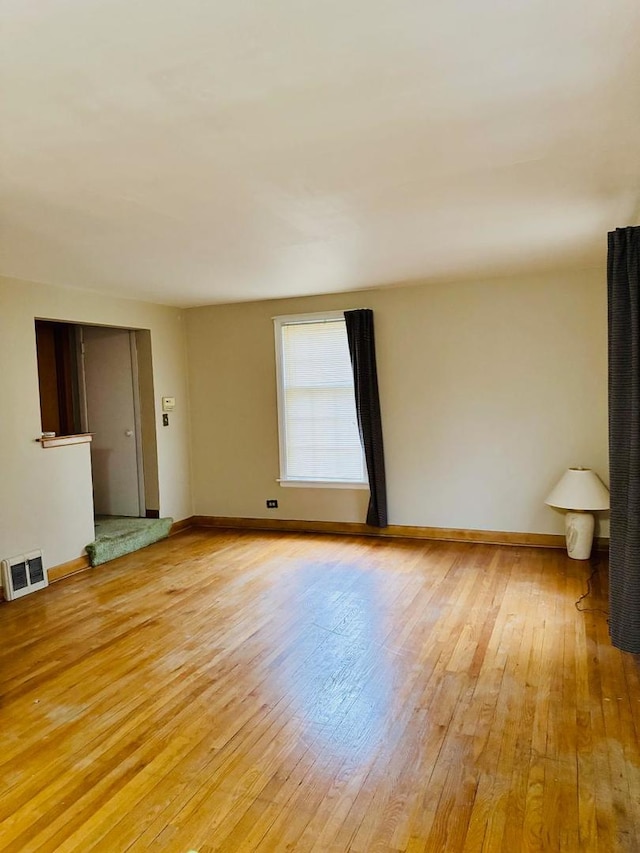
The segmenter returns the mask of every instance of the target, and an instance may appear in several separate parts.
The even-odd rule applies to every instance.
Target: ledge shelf
[[[42,436],[35,440],[40,443],[42,448],[47,448],[65,446],[91,442],[93,435],[90,433],[86,433],[82,434],[66,435],[47,437]]]

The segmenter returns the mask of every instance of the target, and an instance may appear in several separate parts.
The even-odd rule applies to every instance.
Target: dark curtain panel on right
[[[356,407],[358,421],[367,467],[370,491],[370,498],[366,520],[367,524],[381,528],[388,526],[387,513],[386,480],[380,405],[378,386],[373,318],[373,311],[369,309],[359,309],[344,312],[351,361],[353,370]]]
[[[609,630],[613,645],[627,652],[640,653],[640,264],[640,227],[627,227],[608,233],[609,414],[609,448],[611,505],[610,558],[610,611]]]

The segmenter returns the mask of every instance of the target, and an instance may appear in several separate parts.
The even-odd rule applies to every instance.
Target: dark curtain
[[[370,489],[370,498],[366,521],[369,525],[382,528],[387,526],[387,500],[382,428],[377,373],[373,317],[373,311],[368,308],[344,312],[351,361],[353,370],[356,408],[361,439],[364,449]]]
[[[610,558],[610,636],[615,646],[627,652],[640,653],[640,265],[640,227],[619,228],[608,235],[608,316],[609,338],[609,448],[611,505]]]

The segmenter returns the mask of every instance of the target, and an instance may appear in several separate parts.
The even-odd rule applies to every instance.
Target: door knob
[[[132,437],[134,433],[133,434],[133,430],[129,429],[128,428],[125,432],[125,435],[128,437]]]

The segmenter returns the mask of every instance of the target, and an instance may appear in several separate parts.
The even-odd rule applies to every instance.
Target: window
[[[275,318],[280,448],[280,482],[284,485],[367,486],[367,478],[357,421],[352,374],[344,316],[338,312]]]

